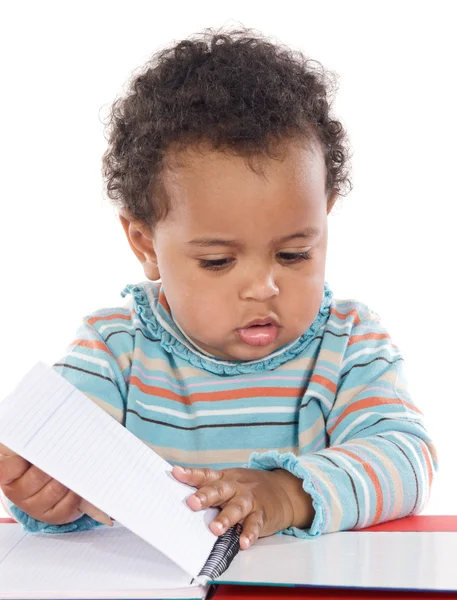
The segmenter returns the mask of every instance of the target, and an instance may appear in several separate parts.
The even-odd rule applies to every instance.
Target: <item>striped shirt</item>
[[[303,480],[303,489],[312,496],[316,515],[308,530],[289,529],[284,532],[306,538],[333,531],[361,528],[388,520],[421,512],[427,502],[436,465],[436,452],[424,427],[421,413],[408,395],[403,374],[403,359],[376,315],[359,302],[335,300],[326,285],[319,312],[309,329],[297,340],[261,360],[247,362],[226,361],[206,354],[194,346],[174,322],[160,284],[148,282],[126,288],[123,293],[129,299],[123,307],[100,310],[85,318],[74,341],[54,368],[101,407],[172,464],[217,468],[247,466],[258,469],[286,469]],[[52,526],[39,523],[12,506],[13,515],[31,530],[62,531],[92,527],[95,523],[86,516],[68,525]]]

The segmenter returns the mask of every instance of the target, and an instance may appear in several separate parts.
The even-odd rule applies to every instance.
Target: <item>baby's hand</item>
[[[75,520],[85,513],[101,523],[112,525],[112,521],[107,515],[90,504],[60,483],[0,443],[0,486],[5,496],[24,512],[34,518],[49,524],[64,524]]]
[[[198,491],[187,499],[188,506],[194,510],[199,510],[213,506],[219,506],[223,508],[216,519],[211,523],[210,528],[216,535],[220,535],[237,523],[242,523],[243,531],[240,541],[240,547],[245,550],[259,537],[267,536],[291,526],[306,527],[311,524],[313,513],[311,498],[302,488],[302,481],[287,471],[283,470],[265,471],[243,468],[230,468],[221,470],[201,469],[197,468],[187,469],[177,466],[172,471],[174,477],[182,482],[198,488]]]

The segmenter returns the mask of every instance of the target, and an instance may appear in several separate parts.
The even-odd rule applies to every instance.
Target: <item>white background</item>
[[[442,466],[426,512],[448,514],[456,513],[454,471],[457,406],[454,378],[457,369],[454,303],[456,248],[456,158],[457,121],[455,5],[454,1],[410,2],[236,1],[94,2],[12,2],[2,10],[0,43],[2,75],[0,147],[1,157],[1,303],[2,325],[0,396],[7,393],[25,370],[39,359],[49,362],[57,360],[73,337],[81,317],[94,309],[118,304],[123,286],[143,279],[142,270],[128,247],[114,213],[102,193],[100,159],[105,147],[101,115],[132,73],[158,48],[204,28],[243,23],[306,53],[339,74],[340,90],[334,108],[349,131],[353,150],[353,192],[339,203],[331,218],[327,278],[337,297],[354,297],[369,304],[381,317],[405,355],[411,390],[438,445]]]

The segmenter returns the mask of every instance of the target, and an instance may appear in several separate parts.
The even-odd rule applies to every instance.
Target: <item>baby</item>
[[[420,512],[426,504],[436,465],[435,449],[423,425],[422,416],[405,387],[402,356],[373,312],[359,302],[335,300],[325,281],[328,216],[339,196],[349,189],[347,137],[341,123],[330,115],[329,78],[319,65],[248,30],[216,33],[210,30],[158,53],[131,82],[128,92],[114,103],[108,127],[109,146],[103,163],[108,195],[118,206],[121,225],[132,250],[143,266],[146,282],[125,287],[126,305],[102,309],[84,319],[76,338],[54,368],[171,464],[176,478],[199,489],[187,499],[193,511],[216,505],[222,509],[210,527],[218,536],[239,521],[243,526],[240,547],[246,549],[259,537],[280,531],[303,537],[362,527]],[[15,518],[32,531],[60,532],[87,529],[99,523],[82,511],[82,498],[4,447],[0,463],[0,485]],[[86,505],[85,511],[103,522],[105,517]]]

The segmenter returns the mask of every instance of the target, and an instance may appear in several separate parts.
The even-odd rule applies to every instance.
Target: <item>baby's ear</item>
[[[150,280],[155,281],[160,279],[160,275],[157,263],[157,259],[154,247],[152,229],[147,224],[133,219],[127,211],[122,210],[119,215],[120,221],[129,244],[135,255],[141,263],[146,277]]]
[[[330,193],[327,202],[327,214],[329,215],[335,204],[338,198],[338,193],[335,191],[331,192]]]

